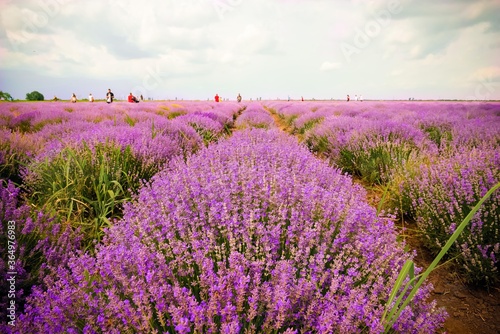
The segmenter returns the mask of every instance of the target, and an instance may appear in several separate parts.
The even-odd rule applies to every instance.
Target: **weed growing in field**
[[[436,257],[426,270],[422,274],[415,276],[415,268],[413,260],[407,260],[400,272],[392,290],[386,305],[386,309],[382,317],[382,323],[384,323],[384,332],[391,332],[395,323],[401,315],[405,308],[410,304],[424,282],[431,272],[436,268],[440,261],[453,246],[474,216],[480,209],[483,204],[500,188],[499,182],[490,189],[484,195],[476,204],[464,218],[441,249]]]
[[[29,166],[30,172],[25,180],[25,185],[29,193],[28,202],[35,207],[43,209],[65,219],[72,224],[74,228],[80,227],[85,235],[85,247],[92,248],[94,240],[99,241],[103,236],[104,228],[109,227],[112,220],[121,216],[122,204],[130,199],[132,194],[138,190],[142,180],[148,180],[158,171],[158,167],[151,165],[144,165],[142,161],[135,156],[129,146],[123,148],[108,142],[90,147],[85,144],[79,148],[65,148],[55,157],[51,160],[47,159]]]
[[[427,165],[422,164],[417,175],[408,175],[401,190],[402,201],[410,206],[408,211],[417,222],[419,228],[425,235],[429,249],[437,253],[455,230],[458,223],[466,217],[476,202],[493,186],[500,181],[500,156],[497,150],[491,149],[474,149]],[[449,251],[449,257],[457,257],[457,261],[463,267],[465,278],[470,282],[476,284],[493,284],[500,280],[499,268],[500,264],[500,194],[497,192],[489,199],[472,219],[472,223],[457,239]]]

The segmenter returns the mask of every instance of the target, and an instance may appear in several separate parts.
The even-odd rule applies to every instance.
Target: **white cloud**
[[[345,90],[362,91],[373,97],[407,97],[405,89],[417,90],[426,98],[436,98],[435,88],[440,87],[439,97],[469,95],[476,81],[487,74],[498,78],[498,56],[500,52],[500,25],[495,15],[500,8],[497,0],[459,1],[450,2],[399,0],[400,10],[391,12],[387,0],[332,1],[320,0],[256,0],[252,1],[200,0],[152,0],[142,3],[130,0],[18,0],[0,2],[0,89],[24,97],[26,87],[32,84],[29,78],[38,76],[47,89],[55,90],[54,94],[65,96],[73,89],[56,83],[66,79],[73,85],[95,82],[106,86],[112,81],[114,89],[127,91],[135,85],[149,86],[152,94],[185,94],[194,97],[217,86],[218,94],[231,95],[234,87],[245,87],[244,95],[265,96],[267,91],[270,97],[286,96],[292,92],[331,97],[332,91],[343,98]],[[346,61],[339,47],[343,42],[357,48],[350,62]],[[356,33],[372,28],[366,44],[361,47],[355,44]],[[383,11],[392,13],[387,21],[381,21],[379,16]],[[153,86],[151,77],[157,77]]]
[[[340,68],[342,65],[342,63],[338,62],[332,62],[326,61],[322,63],[320,69],[322,71],[331,71]]]
[[[470,80],[475,81],[482,81],[487,80],[500,81],[500,66],[489,66],[487,67],[483,67],[479,68],[472,73],[469,78]]]

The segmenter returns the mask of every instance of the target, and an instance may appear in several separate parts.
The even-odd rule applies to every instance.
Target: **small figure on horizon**
[[[113,102],[114,98],[114,95],[111,90],[112,89],[108,89],[108,91],[106,95],[106,101],[108,104]]]
[[[139,103],[139,100],[130,92],[129,96],[128,97],[128,102],[135,103]]]
[[[359,96],[359,101],[362,102],[363,100],[361,93]]]
[[[347,102],[351,101],[350,100],[350,96],[348,94],[347,96]]]
[[[237,101],[238,103],[241,102],[242,98],[240,94],[240,92],[237,97]]]
[[[75,94],[76,93],[73,93],[71,98],[71,102],[74,103],[78,102],[77,101],[77,98]]]
[[[140,98],[141,99],[139,100],[144,101],[143,95],[141,93]]]
[[[90,102],[94,102],[94,98],[92,94],[90,93],[89,92],[88,101]]]
[[[218,94],[216,94],[214,98],[215,102],[219,102],[220,98]]]
[[[354,100],[357,101],[358,101],[358,97],[356,93],[355,96]]]
[[[301,101],[304,101],[304,99],[302,95],[301,97]]]

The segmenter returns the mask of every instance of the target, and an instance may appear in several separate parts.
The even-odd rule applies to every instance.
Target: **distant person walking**
[[[350,100],[350,96],[348,94],[347,96],[347,102],[351,101]]]
[[[143,95],[141,93],[140,98],[141,99],[139,100],[144,101]]]
[[[218,94],[216,94],[214,98],[215,102],[219,102],[220,98]]]
[[[238,94],[237,99],[238,104],[240,101],[241,103],[242,98],[240,94]]]
[[[114,98],[114,95],[111,90],[112,89],[108,89],[108,91],[106,95],[106,101],[108,104],[113,102]]]
[[[94,102],[94,98],[92,94],[90,93],[88,97],[88,101],[90,102]]]
[[[71,102],[74,103],[78,102],[77,101],[77,98],[75,94],[76,93],[73,93],[71,98]]]
[[[362,102],[363,100],[363,99],[362,95],[359,95],[359,101]]]

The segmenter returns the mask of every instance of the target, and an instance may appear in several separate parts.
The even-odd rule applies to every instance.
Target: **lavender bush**
[[[203,140],[205,144],[217,141],[217,139],[224,135],[229,133],[230,123],[226,120],[222,120],[221,122],[215,114],[207,113],[190,113],[177,118],[176,121],[185,123],[193,127]]]
[[[88,131],[72,132],[64,139],[51,142],[28,166],[24,173],[24,186],[29,194],[29,203],[35,207],[41,208],[69,221],[74,228],[81,227],[85,235],[85,247],[92,249],[95,240],[99,241],[103,233],[103,228],[110,225],[113,219],[121,217],[122,204],[130,199],[132,194],[136,192],[142,182],[150,180],[173,156],[186,156],[196,150],[202,141],[190,126],[165,121],[164,124],[150,125],[146,123],[139,123],[135,126],[96,126]]]
[[[268,129],[274,127],[275,125],[274,121],[270,114],[265,110],[261,104],[257,103],[251,103],[239,117],[236,121],[235,125],[240,128],[248,128],[246,127],[255,128],[259,128]]]
[[[368,119],[356,119],[356,121],[349,117],[330,118],[319,126],[307,137],[306,142],[313,151],[325,154],[331,161],[350,174],[359,176],[371,184],[386,183],[391,179],[394,171],[402,168],[406,162],[422,151],[436,150],[435,145],[418,129],[406,124],[392,121],[376,121]]]
[[[254,130],[235,133],[233,137],[201,151],[187,160],[177,159],[153,178],[153,183],[143,188],[134,202],[126,206],[124,218],[110,227],[101,244],[97,245],[96,256],[82,255],[73,257],[66,268],[58,268],[57,274],[46,280],[47,288],[35,290],[15,332],[87,333],[154,332],[188,333],[193,332],[217,333],[297,332],[383,332],[383,326],[380,321],[392,284],[404,262],[411,257],[396,240],[397,235],[391,219],[379,217],[364,200],[365,192],[339,171],[316,159],[292,138],[273,131]],[[397,332],[434,333],[443,323],[443,312],[427,301],[429,287],[420,290],[412,306],[407,307],[393,328]]]
[[[423,231],[429,248],[437,253],[454,231],[458,223],[463,220],[472,208],[487,191],[500,181],[500,154],[498,149],[473,149],[458,153],[452,157],[436,161],[428,165],[423,164],[415,177],[407,177],[405,182],[402,186],[402,202],[410,204],[407,211],[415,217],[419,228]],[[476,284],[483,283],[490,285],[500,281],[500,194],[498,190],[483,206],[473,219],[471,223],[458,238],[454,246],[449,252],[450,257],[458,257],[458,261],[461,265],[468,281]]]
[[[71,254],[80,248],[80,233],[59,222],[44,213],[31,210],[29,206],[20,202],[20,189],[14,186],[12,182],[4,182],[0,178],[0,292],[0,332],[8,332],[11,327],[6,323],[12,319],[7,317],[7,308],[10,298],[7,293],[10,289],[10,284],[7,278],[15,277],[15,291],[16,313],[18,314],[23,311],[26,299],[30,292],[33,285],[42,283],[42,279],[50,273],[52,268],[64,266]]]

